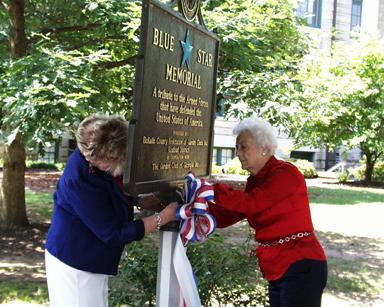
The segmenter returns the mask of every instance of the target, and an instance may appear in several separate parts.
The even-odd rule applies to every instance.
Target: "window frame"
[[[303,0],[299,5],[297,12],[299,16],[306,20],[307,21],[307,25],[314,28],[321,28],[322,17],[322,13],[323,1],[321,0]],[[312,2],[313,3],[313,7],[309,11],[309,6]]]
[[[213,150],[214,151],[217,150],[216,151],[216,155],[214,156],[214,153],[213,151],[213,156],[214,157],[216,158],[216,165],[220,166],[224,165],[229,161],[235,157],[235,149],[231,147],[214,147]],[[223,162],[223,158],[222,154],[223,150],[230,150],[231,152],[231,158],[225,163],[221,163]],[[214,161],[215,163],[215,159],[213,158],[213,163]]]
[[[350,25],[350,29],[351,31],[355,29],[356,27],[360,28],[361,27],[362,15],[363,0],[352,0],[351,13]],[[358,14],[354,14],[354,10],[357,6],[358,12]],[[353,22],[356,18],[357,22],[358,20],[357,24],[353,24]]]

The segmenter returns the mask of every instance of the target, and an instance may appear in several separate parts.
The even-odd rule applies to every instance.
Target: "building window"
[[[214,148],[213,150],[212,159],[212,163],[218,165],[217,162],[217,148]]]
[[[321,27],[321,16],[322,0],[301,0],[297,9],[297,15],[303,18],[307,21],[308,26],[319,28]]]
[[[220,166],[225,164],[234,158],[235,154],[235,152],[234,148],[214,148],[213,151],[213,163],[216,163],[216,165]]]
[[[217,96],[216,105],[216,116],[224,117],[223,116],[225,115],[225,111],[224,98],[222,94],[218,94]]]
[[[223,148],[221,151],[221,165],[223,165],[225,164],[234,158],[234,149],[227,149]]]
[[[38,158],[39,161],[42,161],[48,163],[56,163],[58,159],[59,143],[57,142],[54,143],[56,144],[46,147],[45,150],[45,155]]]
[[[352,30],[357,27],[360,27],[361,25],[362,6],[362,0],[353,0],[352,3],[351,22],[351,24],[350,29]]]
[[[294,159],[305,160],[309,160],[307,161],[313,162],[314,160],[314,152],[296,151],[292,151],[290,155],[290,158]]]

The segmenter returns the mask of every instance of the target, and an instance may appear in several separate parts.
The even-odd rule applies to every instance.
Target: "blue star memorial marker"
[[[185,39],[184,41],[180,41],[182,46],[183,52],[183,56],[181,64],[182,67],[185,63],[188,69],[189,69],[190,59],[191,52],[193,48],[190,43],[189,32],[190,34],[189,30],[187,30]]]

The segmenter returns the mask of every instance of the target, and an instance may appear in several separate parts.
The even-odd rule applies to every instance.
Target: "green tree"
[[[4,160],[3,182],[0,191],[0,204],[1,226],[27,225],[24,200],[24,174],[26,149],[38,147],[42,152],[46,143],[57,140],[63,131],[93,112],[129,114],[131,110],[134,79],[134,63],[138,48],[141,7],[141,0],[114,1],[110,0],[32,0],[25,2],[21,0],[0,0],[0,113],[0,131],[6,142]],[[266,0],[262,1],[246,0],[204,0],[203,14],[209,29],[214,29],[221,40],[218,89],[225,96],[231,113],[239,117],[255,113],[271,119],[275,122],[286,125],[292,120],[289,110],[290,96],[296,91],[295,76],[298,63],[307,51],[308,41],[302,34],[293,10],[294,0]]]
[[[291,97],[297,91],[296,76],[300,61],[308,51],[310,40],[300,20],[295,14],[294,9],[297,1],[281,0],[268,0],[262,1],[244,0],[221,1],[217,0],[207,2],[206,10],[210,11],[206,18],[207,24],[210,29],[214,29],[220,39],[220,54],[218,78],[219,78],[218,91],[223,94],[226,102],[227,114],[242,118],[252,115],[257,115],[268,119],[275,123],[289,126],[291,121],[290,106],[292,102]]]
[[[365,180],[367,184],[371,182],[374,165],[383,154],[384,150],[384,41],[362,36],[351,44],[339,42],[334,44],[331,52],[324,52],[314,53],[302,68],[301,79],[303,86],[303,93],[298,101],[296,112],[296,139],[301,144],[320,146],[326,144],[333,148],[343,145],[349,148],[359,147],[365,157],[366,165]]]
[[[77,0],[73,1],[59,0],[52,1],[40,0],[33,0],[26,2],[22,0],[0,0],[0,126],[1,134],[5,140],[3,179],[0,191],[0,214],[2,227],[23,226],[28,224],[25,207],[24,192],[24,176],[26,151],[29,147],[36,148],[42,153],[46,143],[57,140],[65,130],[91,113],[116,113],[127,115],[131,112],[134,72],[134,61],[138,46],[138,28],[140,24],[141,1],[105,1]]]

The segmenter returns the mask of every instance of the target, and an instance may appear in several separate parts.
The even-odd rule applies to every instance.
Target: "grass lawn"
[[[384,213],[384,189],[361,188],[335,185],[317,187],[313,186],[308,188],[311,206],[311,211],[316,233],[326,251],[328,259],[328,281],[325,293],[333,297],[324,307],[343,306],[384,306],[384,229],[382,225],[382,217]]]
[[[45,192],[40,192],[26,191],[26,196],[27,212],[29,220],[33,221],[42,222],[49,222],[52,214],[53,208],[53,193]]]
[[[312,213],[314,221],[324,222],[317,234],[328,255],[329,276],[326,293],[338,298],[351,300],[353,306],[370,306],[371,302],[375,301],[384,294],[384,257],[383,252],[384,242],[383,238],[370,237],[347,232],[342,233],[337,230],[337,224],[346,224],[350,220],[349,213],[355,209],[359,209],[357,218],[363,219],[368,224],[363,227],[370,228],[372,221],[381,219],[383,215],[379,217],[376,211],[369,211],[369,208],[384,208],[384,189],[351,188],[337,185],[313,186],[308,187]],[[40,304],[47,303],[47,289],[44,283],[25,280],[21,281],[11,277],[10,272],[4,269],[6,260],[0,252],[0,304],[16,300],[31,303]],[[52,213],[52,193],[32,192],[27,191],[26,196],[27,210],[30,222],[44,223],[48,222]],[[249,234],[246,223],[239,223],[237,228],[233,227],[228,228],[223,232],[227,237],[232,235],[234,243],[243,237],[245,241]],[[353,230],[362,226],[354,222],[349,226]],[[322,307],[338,307],[336,303]],[[337,218],[331,219],[338,214],[342,214]],[[316,216],[323,213],[325,216]]]
[[[0,281],[0,303],[7,303],[13,301],[17,301],[26,303],[41,304],[46,304],[48,301],[48,292],[46,284],[33,282],[19,281]]]
[[[341,205],[354,205],[375,203],[384,205],[384,190],[377,189],[353,188],[344,188],[337,186],[335,187],[309,187],[308,189],[310,201],[311,204],[318,204]]]

